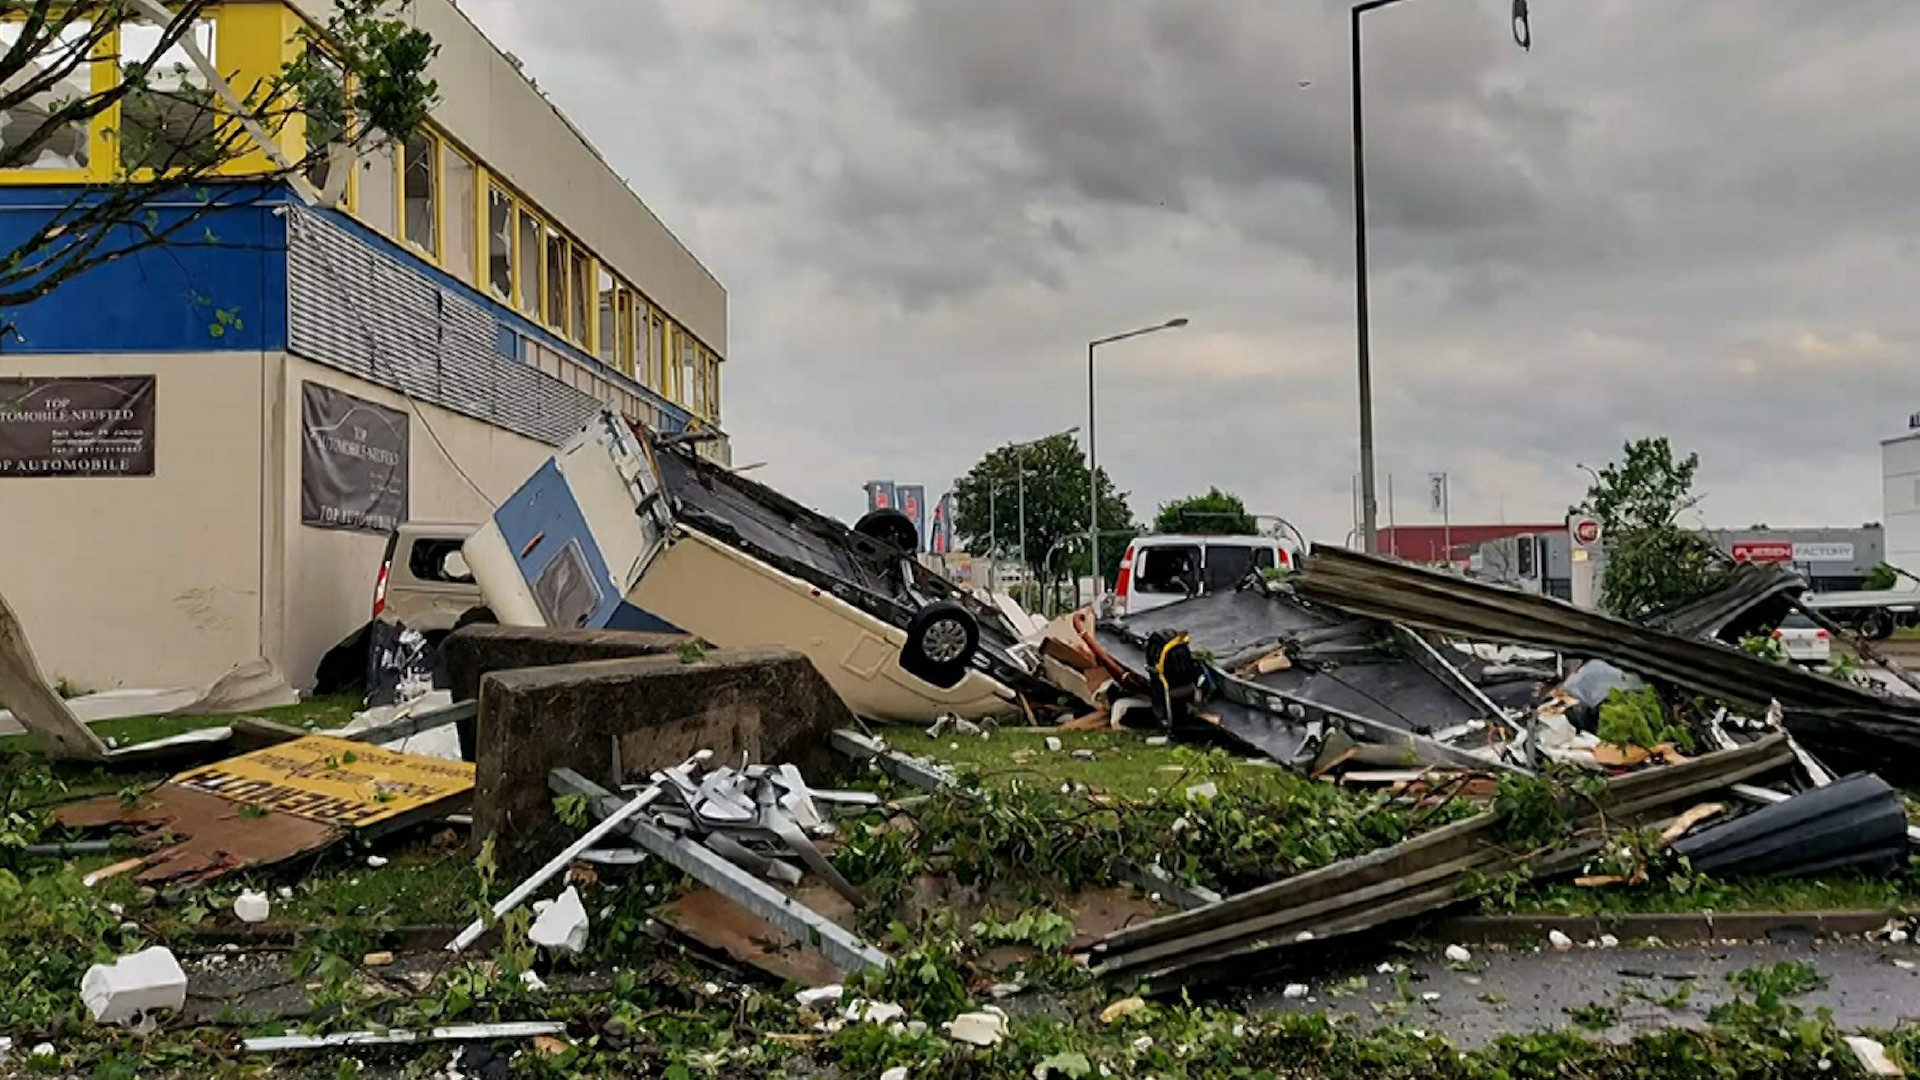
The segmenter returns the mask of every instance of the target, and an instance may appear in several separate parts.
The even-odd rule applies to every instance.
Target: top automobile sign
[[[1591,547],[1599,541],[1601,533],[1601,524],[1598,519],[1591,517],[1580,517],[1573,520],[1571,530],[1574,541],[1582,547]]]

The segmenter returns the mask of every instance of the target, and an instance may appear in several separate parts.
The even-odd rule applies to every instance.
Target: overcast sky
[[[993,445],[1086,424],[1088,339],[1187,315],[1192,326],[1099,350],[1099,457],[1142,517],[1163,501],[1215,483],[1336,543],[1348,531],[1357,458],[1349,64],[1345,4],[1305,0],[565,0],[463,0],[462,5],[537,81],[730,291],[724,410],[736,462],[769,461],[755,476],[838,517],[857,516],[870,477],[944,488]],[[1585,487],[1575,462],[1601,465],[1629,438],[1663,433],[1702,455],[1703,516],[1715,526],[1854,525],[1881,517],[1879,443],[1920,407],[1920,245],[1919,3],[1894,0],[1533,0],[1533,51],[1512,44],[1505,0],[1414,0],[1367,16],[1365,54],[1374,363],[1383,524],[1389,471],[1400,523],[1429,522],[1425,474],[1451,473],[1454,521],[1556,520]]]

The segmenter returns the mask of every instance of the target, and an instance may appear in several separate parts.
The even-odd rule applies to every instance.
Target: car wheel
[[[456,631],[466,626],[478,624],[497,624],[497,618],[488,606],[479,606],[463,612],[456,620],[451,629]]]
[[[920,609],[910,622],[900,660],[902,669],[941,689],[950,689],[964,678],[979,641],[979,626],[972,614],[959,604],[951,601],[937,601]]]
[[[919,534],[913,520],[900,511],[892,509],[879,509],[870,512],[858,520],[854,527],[855,533],[889,544],[903,553],[911,555],[919,551]]]

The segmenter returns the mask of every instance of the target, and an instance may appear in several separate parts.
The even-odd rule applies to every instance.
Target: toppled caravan
[[[805,654],[857,714],[877,719],[927,723],[947,713],[976,717],[1019,711],[1021,694],[1033,702],[1057,700],[1061,692],[1034,676],[1038,658],[996,608],[979,603],[914,560],[920,537],[911,521],[895,511],[875,511],[851,529],[671,443],[655,441],[609,410],[566,443],[465,542],[464,555],[495,619],[506,625],[686,632],[724,648],[783,646]]]

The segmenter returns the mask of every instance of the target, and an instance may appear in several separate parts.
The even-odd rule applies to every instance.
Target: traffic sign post
[[[1598,519],[1590,516],[1576,516],[1569,520],[1569,532],[1575,544],[1582,548],[1592,548],[1599,543],[1601,536],[1601,524]]]
[[[1600,520],[1592,515],[1577,514],[1568,516],[1567,525],[1571,546],[1570,556],[1571,600],[1576,606],[1591,609],[1596,606],[1596,589],[1598,561],[1595,557],[1603,532]]]

